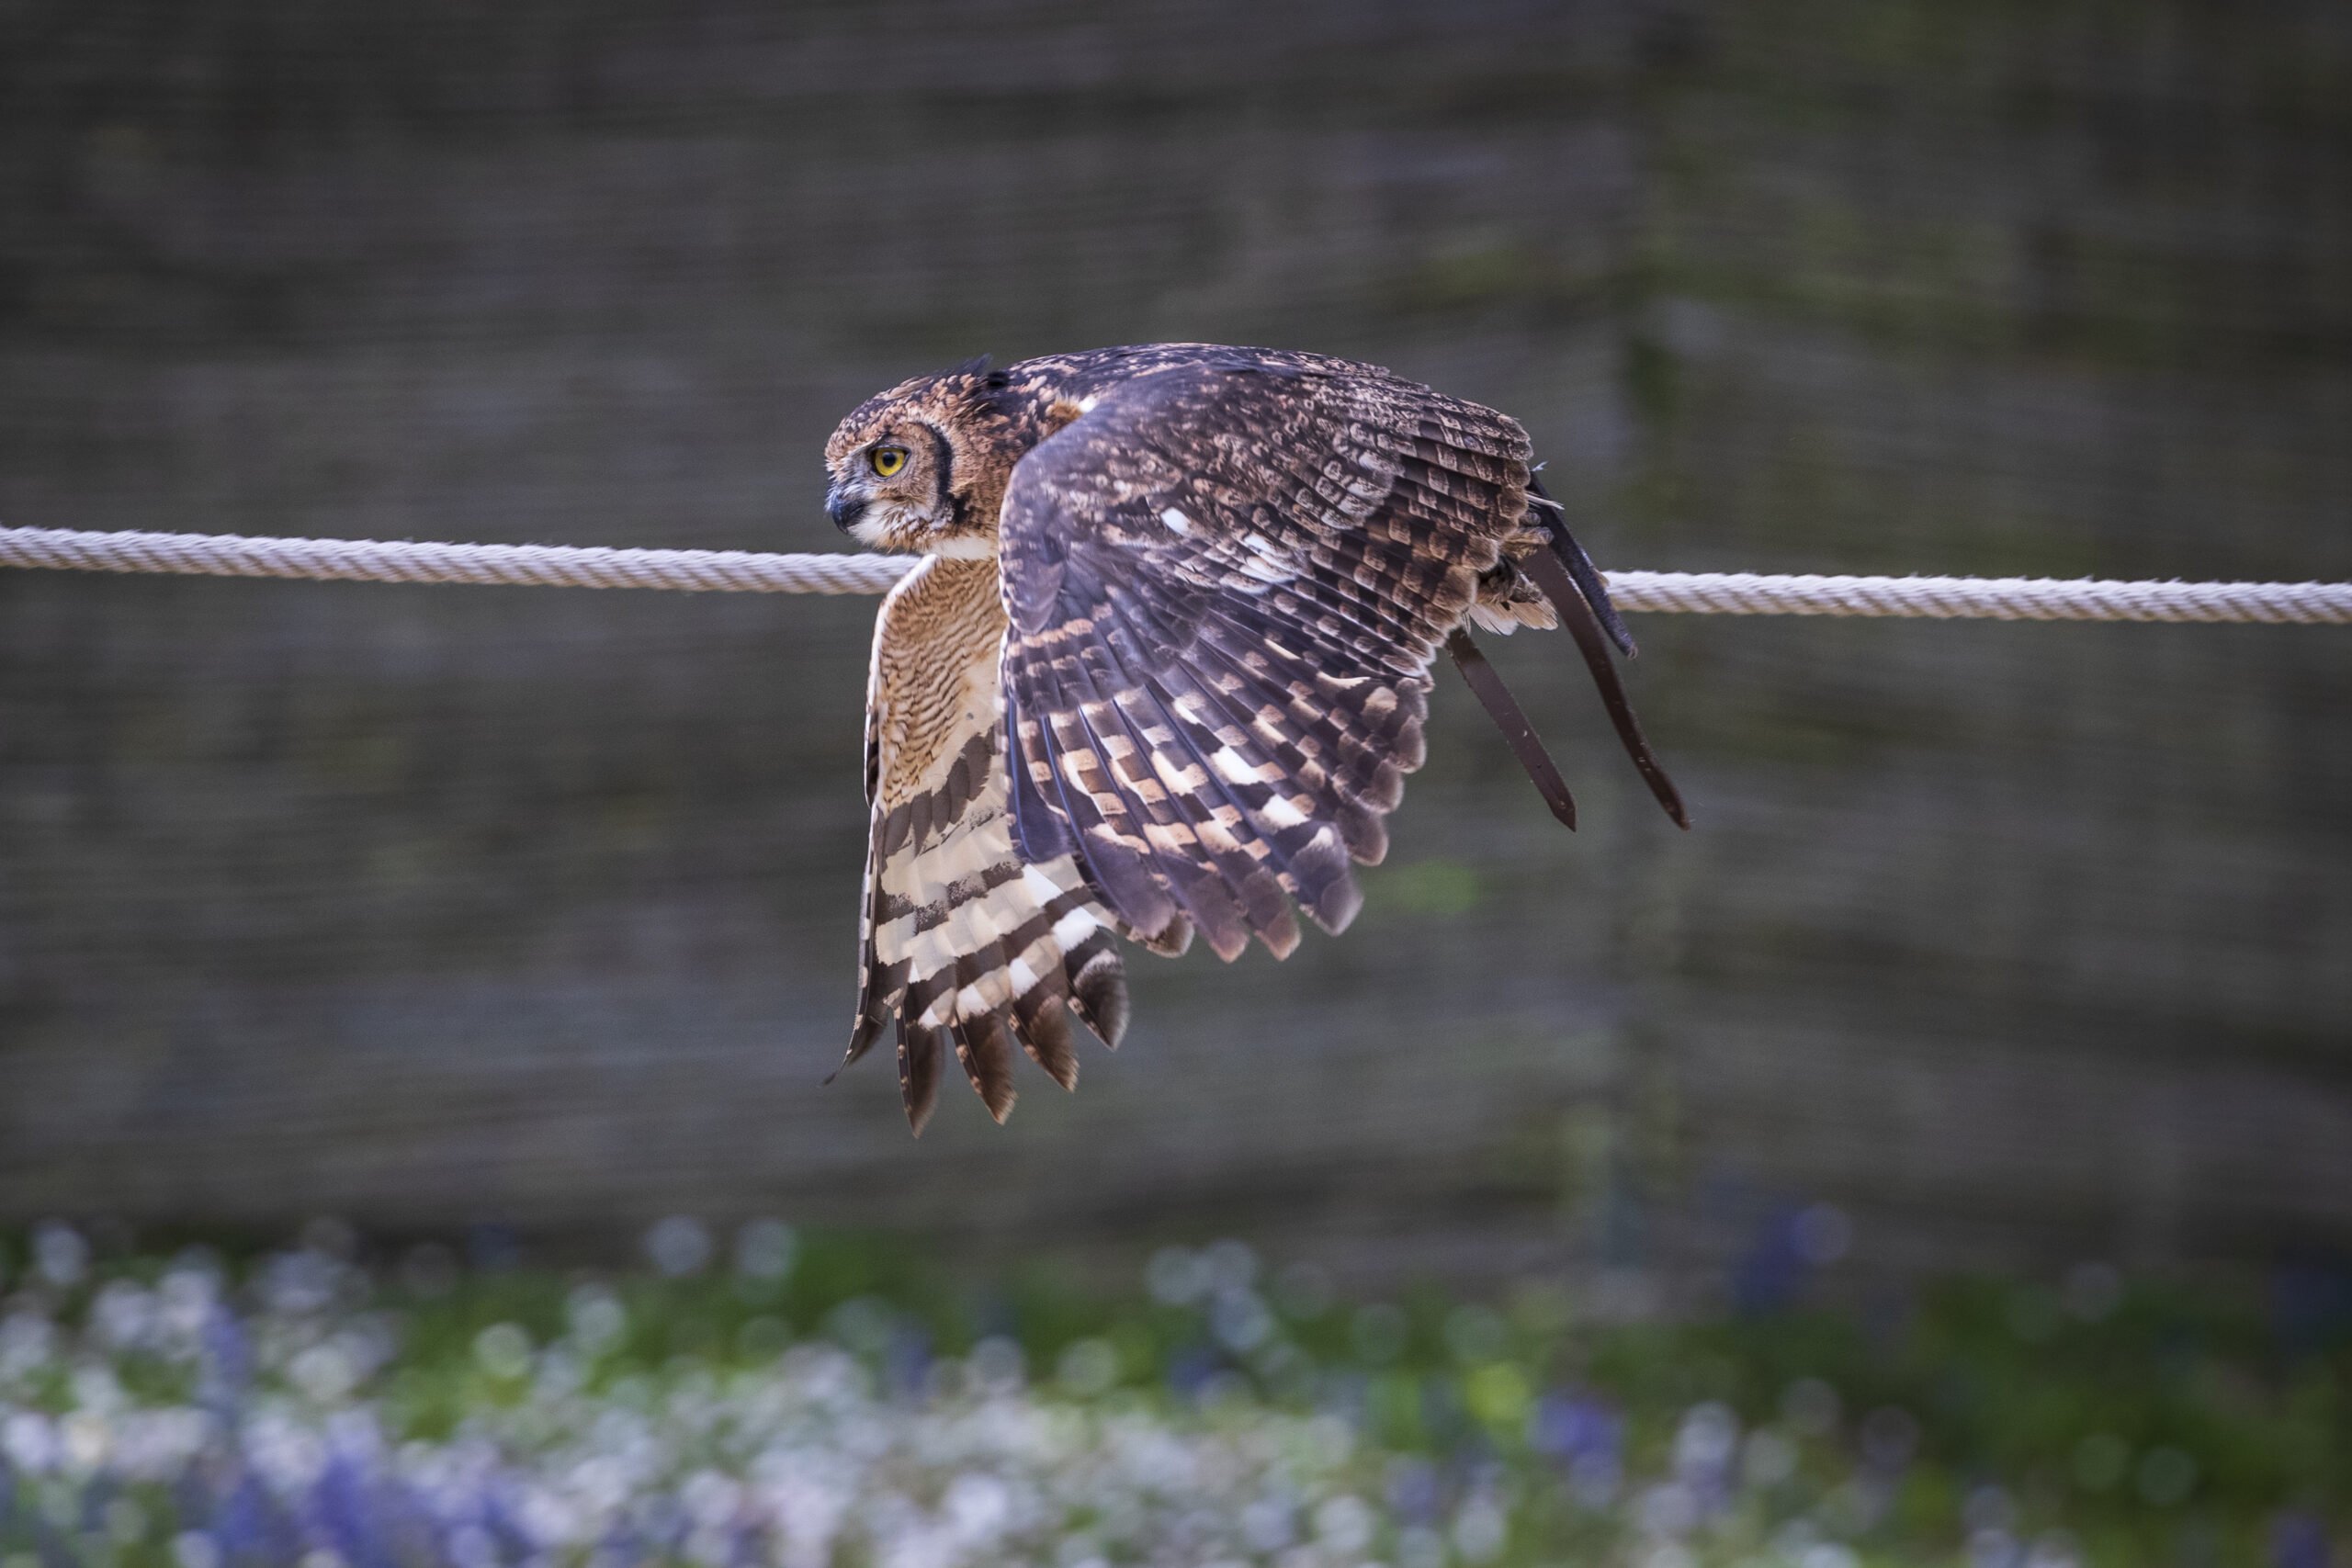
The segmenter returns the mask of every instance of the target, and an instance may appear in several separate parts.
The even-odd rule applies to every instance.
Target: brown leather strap
[[[1556,818],[1573,831],[1577,825],[1575,803],[1568,788],[1520,706],[1464,627],[1456,626],[1448,636],[1446,646],[1469,687],[1482,703]]]

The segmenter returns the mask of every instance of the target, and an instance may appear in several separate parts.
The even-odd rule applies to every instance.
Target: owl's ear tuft
[[[964,399],[967,410],[975,415],[1002,417],[1012,412],[1014,400],[1012,390],[1012,379],[1008,373],[1000,369],[987,369],[985,359],[976,362],[975,377]]]

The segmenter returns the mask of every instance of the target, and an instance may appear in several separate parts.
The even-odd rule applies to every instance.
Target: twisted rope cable
[[[2028,620],[2352,624],[2352,582],[2199,582],[2075,579],[1783,575],[1623,571],[1604,573],[1613,600],[1628,610],[1702,614]]]
[[[883,593],[916,563],[905,557],[287,538],[0,527],[0,566],[92,570],[388,582],[849,594]],[[2060,620],[2352,624],[2352,583],[2204,582],[1618,571],[1605,574],[1612,597],[1627,612]]]
[[[914,563],[913,558],[850,555],[776,555],[735,551],[481,545],[427,542],[283,538],[165,533],[0,528],[0,565],[110,571],[417,583],[860,594],[886,592]]]

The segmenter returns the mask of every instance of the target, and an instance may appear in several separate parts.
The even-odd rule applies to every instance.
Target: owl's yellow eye
[[[890,446],[876,447],[869,455],[869,465],[876,475],[885,479],[893,477],[903,469],[909,457],[905,448]]]

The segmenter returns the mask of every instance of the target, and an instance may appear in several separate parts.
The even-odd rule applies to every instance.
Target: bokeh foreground
[[[2352,1345],[2289,1285],[2259,1311],[2139,1289],[2092,1265],[2051,1286],[1954,1284],[1850,1315],[1778,1309],[1685,1326],[1597,1322],[1566,1292],[1529,1286],[1496,1308],[1442,1297],[1345,1303],[1314,1268],[1267,1269],[1239,1242],[1154,1254],[1141,1291],[1114,1301],[1038,1279],[948,1282],[901,1247],[754,1223],[726,1240],[682,1218],[648,1234],[648,1269],[619,1274],[522,1269],[490,1247],[485,1269],[432,1245],[372,1260],[345,1226],[314,1224],[299,1249],[232,1259],[209,1247],[135,1254],[51,1224],[0,1249],[0,1568],[94,1563],[193,1568],[681,1562],[940,1568],[960,1563],[1380,1565],[1628,1563],[1648,1568],[1966,1562],[1973,1568],[2171,1563],[2324,1568],[2352,1519]]]

